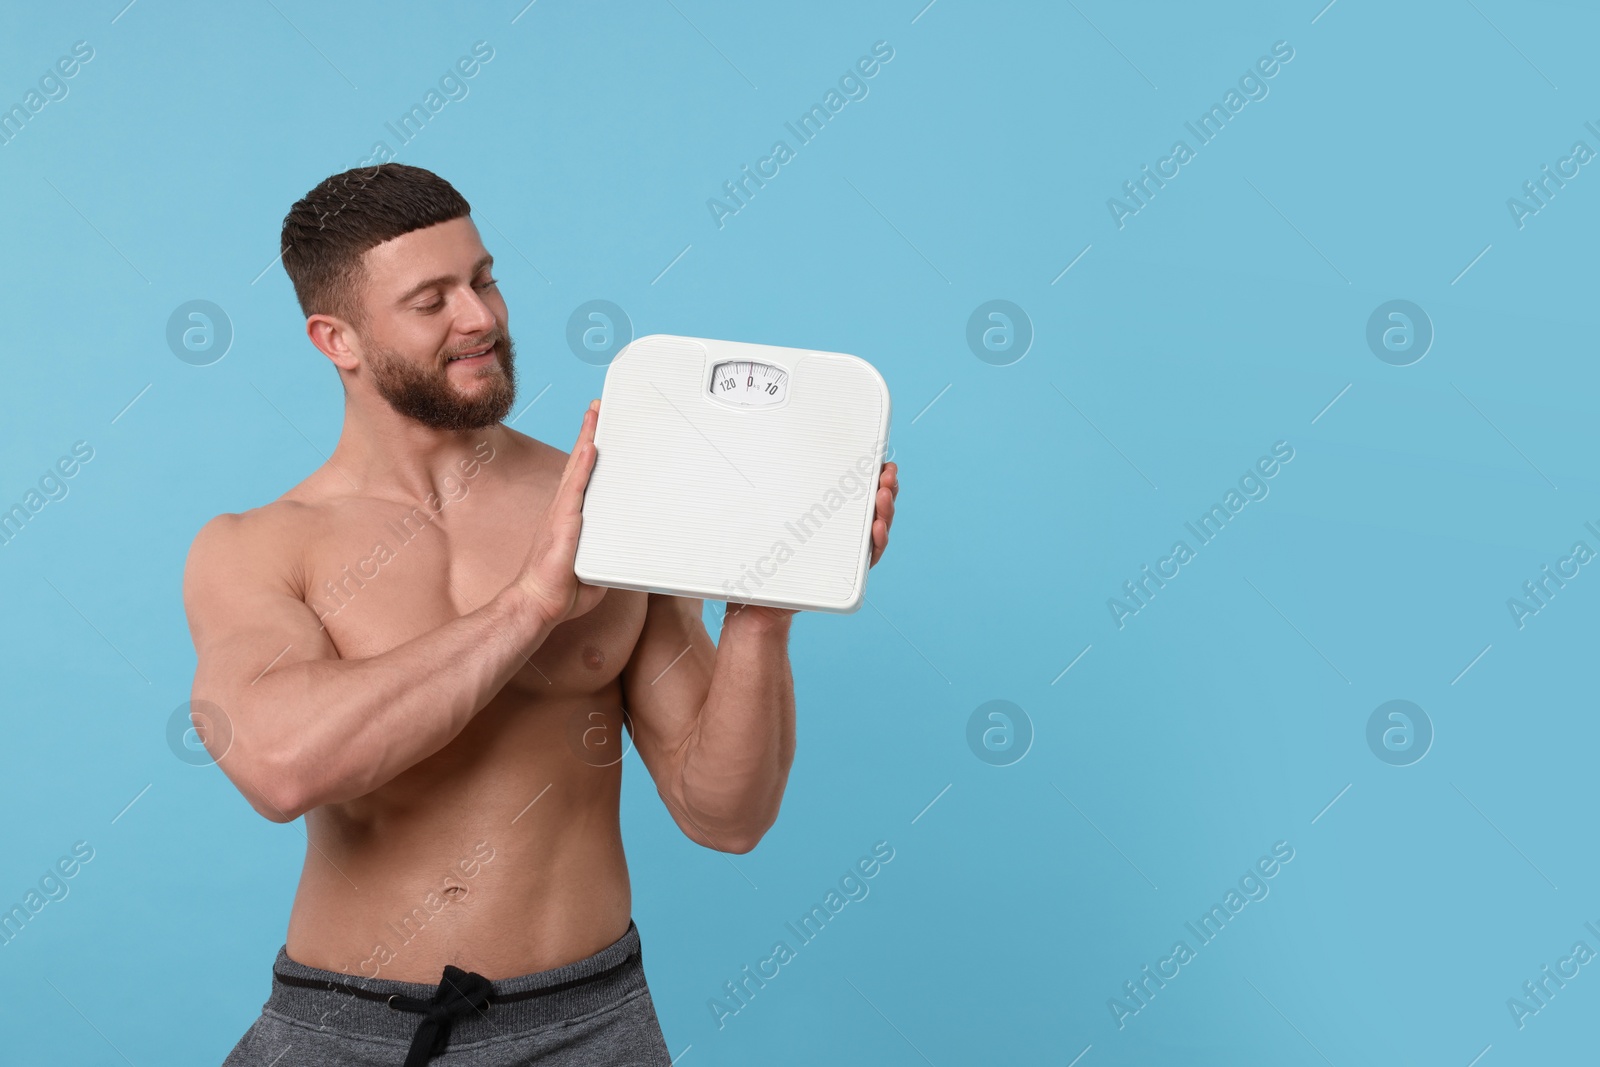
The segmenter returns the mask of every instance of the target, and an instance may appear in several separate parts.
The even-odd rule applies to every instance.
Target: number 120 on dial
[[[758,361],[730,361],[716,364],[712,369],[711,391],[714,396],[728,403],[745,406],[770,406],[781,404],[787,395],[789,375],[779,367]]]

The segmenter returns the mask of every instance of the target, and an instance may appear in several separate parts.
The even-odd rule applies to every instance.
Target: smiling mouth
[[[493,342],[479,348],[448,358],[446,364],[462,361],[471,361],[485,358],[492,355],[496,346]]]

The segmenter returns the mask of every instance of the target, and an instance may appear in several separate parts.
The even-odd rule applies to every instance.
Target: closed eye
[[[441,299],[429,304],[416,306],[412,309],[422,313],[433,313],[441,309],[445,305]],[[498,280],[492,278],[475,284],[474,289],[485,290],[498,285]]]

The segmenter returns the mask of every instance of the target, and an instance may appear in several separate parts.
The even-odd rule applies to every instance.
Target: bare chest
[[[309,537],[304,554],[305,601],[313,608],[343,659],[377,656],[483,606],[515,578],[525,562],[542,510],[542,501],[501,501],[475,506],[444,504],[439,510],[372,501],[344,508]],[[645,616],[646,594],[612,589],[595,609],[556,628],[516,671],[505,688],[523,691],[528,699],[564,699],[596,692],[615,682],[638,640]]]

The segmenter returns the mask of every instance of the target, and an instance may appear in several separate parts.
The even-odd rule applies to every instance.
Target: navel
[[[455,885],[448,885],[443,888],[443,892],[449,899],[459,899],[467,894],[468,890],[465,886]]]
[[[591,670],[600,670],[606,660],[603,653],[599,648],[593,646],[586,646],[583,651],[582,658],[585,667]]]

